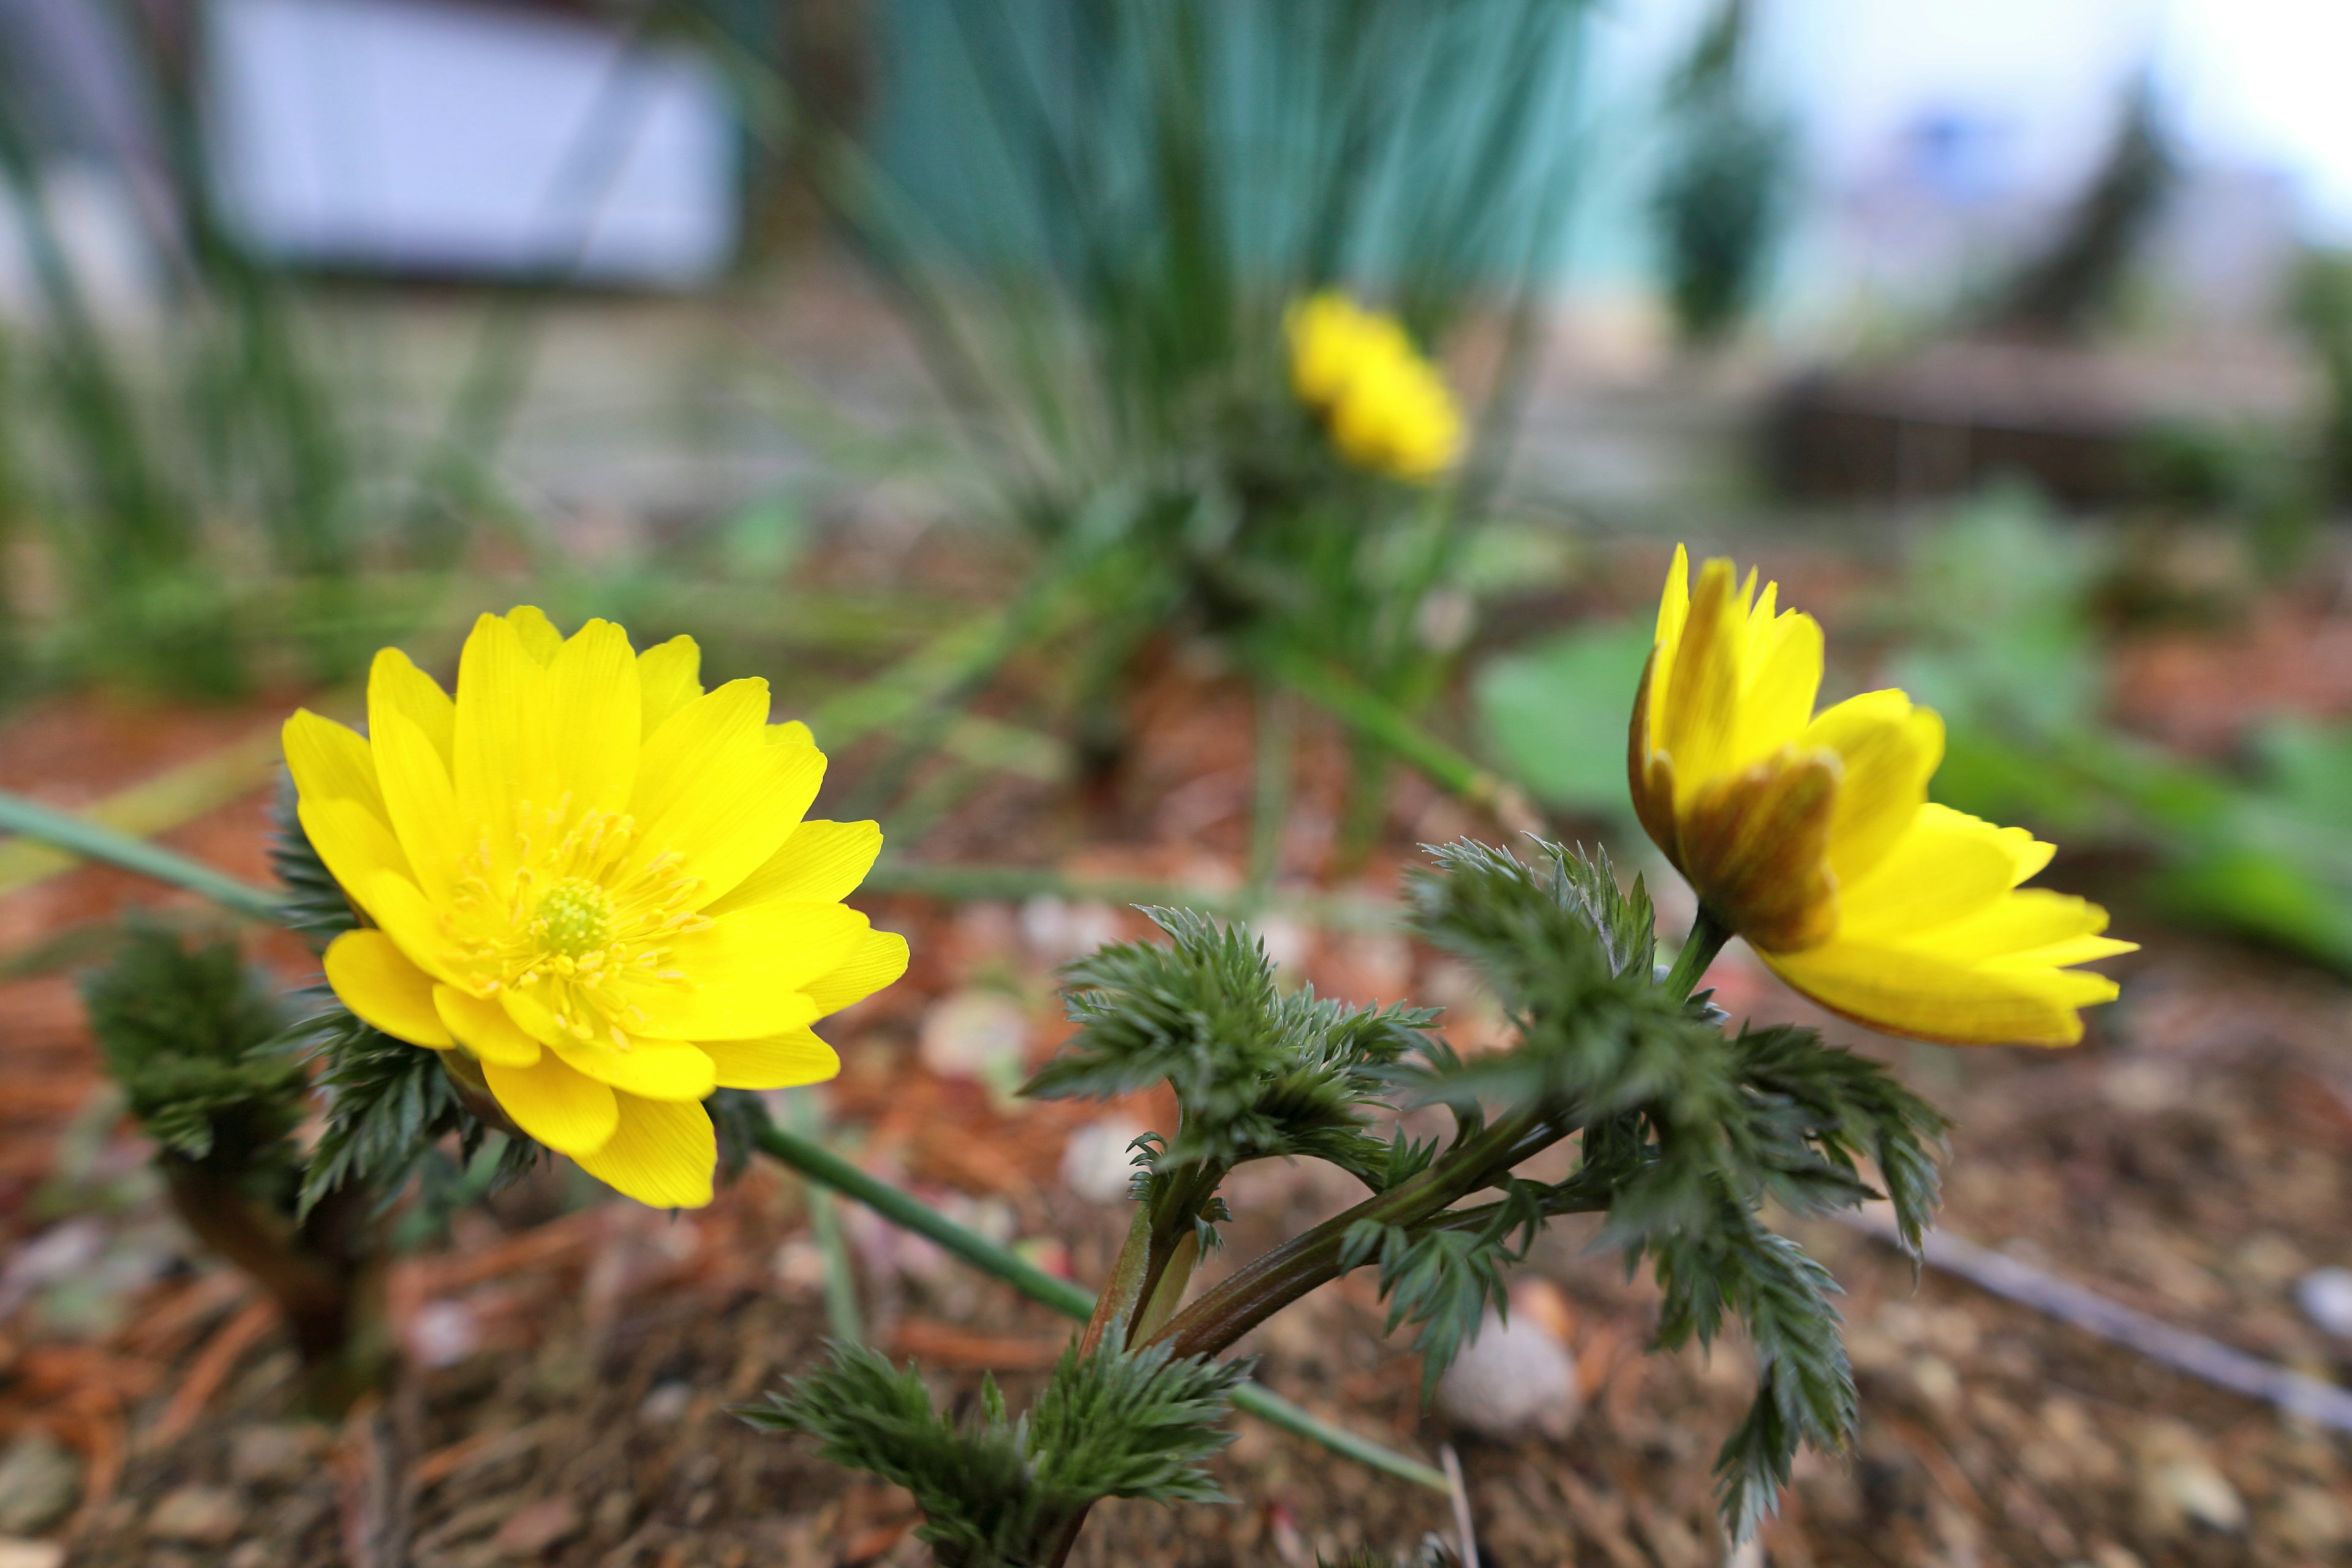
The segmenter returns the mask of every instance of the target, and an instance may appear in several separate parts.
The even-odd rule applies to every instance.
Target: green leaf
[[[279,1045],[280,1007],[268,978],[245,963],[234,942],[194,945],[163,926],[135,919],[128,927],[110,963],[85,977],[81,987],[89,1019],[109,1073],[124,1090],[131,1111],[159,1143],[194,1160],[215,1159],[241,1166],[289,1157],[285,1143],[306,1112],[306,1075],[299,1057]]]
[[[1094,1501],[1108,1496],[1167,1502],[1226,1500],[1200,1466],[1231,1437],[1221,1426],[1232,1388],[1246,1375],[1246,1363],[1171,1359],[1165,1348],[1079,1357],[1074,1345],[1065,1352],[1032,1409],[1012,1421],[992,1377],[984,1385],[977,1421],[957,1426],[936,1414],[917,1368],[898,1369],[869,1347],[835,1344],[830,1364],[789,1382],[764,1405],[737,1412],[756,1427],[814,1436],[822,1458],[877,1475],[911,1491],[926,1520],[918,1532],[948,1568],[1035,1568]]]
[[[1631,621],[1587,626],[1536,647],[1494,658],[1478,671],[1473,688],[1476,714],[1489,753],[1502,762],[1505,771],[1549,805],[1587,816],[1624,818],[1632,813],[1625,763],[1627,718],[1653,642],[1653,629],[1643,623]]]
[[[1369,1108],[1382,1102],[1400,1058],[1420,1047],[1434,1011],[1400,1007],[1356,1009],[1316,997],[1310,988],[1282,992],[1261,943],[1238,926],[1223,927],[1192,910],[1146,910],[1172,940],[1167,943],[1114,943],[1066,967],[1065,1005],[1078,1031],[1023,1089],[1038,1098],[1108,1097],[1134,1091],[1163,1079],[1173,1088],[1182,1114],[1179,1131],[1154,1157],[1151,1169],[1163,1173],[1186,1166],[1224,1167],[1250,1159],[1302,1155],[1321,1158],[1359,1173],[1387,1165],[1389,1144],[1365,1134]]]
[[[428,1164],[444,1138],[456,1137],[463,1162],[470,1162],[490,1130],[477,1117],[449,1077],[437,1052],[394,1038],[356,1018],[322,984],[307,993],[318,1010],[285,1036],[289,1042],[308,1046],[310,1057],[321,1064],[316,1082],[327,1106],[326,1123],[304,1173],[299,1207],[304,1215],[331,1191],[351,1183],[372,1188],[387,1207]],[[520,1176],[543,1152],[531,1140],[509,1135],[491,1183],[494,1188]]]

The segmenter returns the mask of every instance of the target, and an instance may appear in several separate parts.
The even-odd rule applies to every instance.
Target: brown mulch
[[[41,1426],[79,1458],[83,1502],[68,1522],[74,1564],[253,1568],[332,1563],[372,1507],[358,1479],[386,1448],[408,1486],[407,1533],[416,1566],[917,1563],[905,1495],[815,1461],[803,1443],[752,1432],[728,1413],[809,1363],[825,1331],[801,1189],[777,1172],[755,1169],[709,1209],[675,1218],[600,1201],[593,1183],[553,1168],[470,1214],[399,1266],[393,1305],[413,1371],[384,1408],[338,1432],[290,1421],[291,1351],[241,1284],[170,1229],[127,1128],[74,1123],[100,1088],[68,983],[56,975],[0,985],[0,1225],[12,1250],[81,1222],[154,1262],[100,1305],[67,1310],[54,1291],[0,1318],[0,1439]],[[2352,1264],[2352,990],[2251,952],[2167,941],[2123,963],[2127,995],[2073,1053],[1955,1052],[1860,1037],[1958,1117],[1948,1227],[2190,1329],[2339,1383],[2352,1378],[2352,1345],[2314,1327],[2291,1294],[2307,1269]],[[1926,1276],[1853,1232],[1810,1221],[1795,1228],[1844,1286],[1864,1425],[1851,1457],[1806,1457],[1764,1552],[1773,1564],[2302,1564],[2352,1561],[2352,1446],[1939,1276]],[[1539,1314],[1575,1354],[1585,1409],[1565,1438],[1486,1441],[1423,1409],[1418,1364],[1387,1340],[1369,1280],[1345,1280],[1269,1323],[1251,1345],[1271,1386],[1374,1437],[1424,1455],[1459,1447],[1486,1563],[1695,1568],[1722,1561],[1707,1469],[1753,1379],[1743,1348],[1644,1356],[1654,1293],[1563,1226],[1530,1265]],[[980,986],[1026,1005],[1033,1061],[1058,1038],[1049,977],[1076,930],[1141,931],[1129,912],[862,900],[915,943],[912,973],[832,1030],[846,1067],[830,1099],[837,1136],[868,1164],[1087,1281],[1102,1276],[1123,1215],[1063,1186],[1063,1142],[1102,1108],[1029,1105],[923,1065],[922,1026],[939,999]],[[1083,809],[1030,785],[992,784],[964,802],[926,845],[941,858],[1034,859],[1093,872],[1231,881],[1246,845],[1250,765],[1247,700],[1232,682],[1171,661],[1138,697],[1138,751],[1116,792]],[[1356,1544],[1400,1554],[1451,1523],[1445,1501],[1246,1421],[1216,1468],[1232,1506],[1102,1509],[1078,1554],[1090,1564],[1302,1563]],[[968,1401],[991,1366],[1018,1403],[1066,1332],[1061,1321],[851,1212],[868,1333],[931,1370],[942,1398]],[[1452,999],[1465,1039],[1491,1026],[1449,962],[1382,934],[1291,931],[1297,965],[1331,994]],[[1235,1183],[1226,1266],[1349,1200],[1324,1172],[1260,1167]],[[1286,842],[1286,872],[1302,881],[1332,873],[1345,748],[1318,730]],[[116,874],[82,869],[0,905],[1,952],[58,921],[96,919],[153,891]],[[1386,895],[1412,845],[1481,827],[1421,785],[1402,782],[1364,889]],[[257,800],[173,836],[191,853],[260,876]],[[1713,977],[1735,1013],[1811,1017],[1734,949]],[[68,749],[30,760],[15,721],[0,735],[10,779],[63,788],[79,765]],[[1165,1104],[1118,1108],[1143,1125],[1165,1124]],[[140,769],[189,754],[161,745]]]

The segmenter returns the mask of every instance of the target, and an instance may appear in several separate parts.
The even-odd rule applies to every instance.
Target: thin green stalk
[[[960,901],[1015,900],[1042,896],[1118,906],[1184,907],[1227,918],[1244,919],[1268,911],[1280,911],[1313,924],[1335,930],[1382,930],[1395,927],[1398,909],[1388,901],[1347,894],[1277,895],[1260,900],[1245,889],[1221,889],[1139,879],[1076,876],[1048,868],[981,864],[941,865],[915,863],[887,856],[870,871],[860,890],[873,894],[911,894]]]
[[[1361,737],[1395,755],[1462,801],[1489,814],[1511,832],[1538,833],[1544,824],[1520,789],[1430,732],[1396,705],[1322,661],[1275,647],[1261,649],[1268,672],[1275,678],[1341,721]]]
[[[1687,998],[1733,933],[1704,903],[1699,908],[1691,929],[1665,981],[1665,989],[1677,998]]]
[[[1045,1273],[1014,1252],[960,1226],[901,1190],[874,1177],[824,1147],[771,1125],[758,1136],[762,1152],[870,1208],[892,1223],[920,1235],[1024,1295],[1076,1321],[1091,1317],[1095,1298],[1078,1285]],[[1244,1384],[1236,1389],[1232,1402],[1237,1408],[1381,1471],[1444,1493],[1449,1489],[1442,1472],[1320,1420],[1256,1384]]]
[[[821,1183],[810,1182],[806,1193],[813,1233],[824,1266],[824,1291],[829,1326],[833,1338],[846,1344],[863,1342],[863,1325],[853,1266],[832,1190]],[[786,1114],[795,1134],[814,1140],[824,1132],[824,1111],[816,1089],[803,1089],[788,1093]]]
[[[202,895],[247,918],[275,923],[281,917],[274,893],[172,851],[16,795],[0,790],[0,830],[37,839],[82,858],[112,865]]]
[[[1283,831],[1287,819],[1296,770],[1296,710],[1291,693],[1281,689],[1261,689],[1257,694],[1255,774],[1247,885],[1252,900],[1263,902],[1280,870]]]

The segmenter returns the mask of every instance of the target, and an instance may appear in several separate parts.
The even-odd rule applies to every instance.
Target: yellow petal
[[[404,851],[380,813],[351,799],[316,799],[305,794],[297,800],[297,815],[306,835],[331,873],[348,893],[366,908],[363,892],[377,873],[388,873],[406,880],[410,872]]]
[[[610,1140],[592,1153],[573,1156],[582,1168],[625,1195],[654,1207],[699,1207],[711,1201],[717,1154],[715,1134],[707,1112],[696,1102],[667,1103],[621,1095],[618,1125]]]
[[[809,819],[794,828],[776,853],[724,897],[707,906],[704,912],[716,915],[772,900],[824,902],[837,901],[859,885],[877,858],[883,841],[878,824],[871,821],[847,823]]]
[[[804,1029],[762,1039],[715,1041],[705,1047],[716,1068],[716,1082],[719,1087],[761,1090],[797,1087],[831,1079],[839,1073],[840,1060],[833,1048],[811,1031]]]
[[[1979,968],[1903,949],[1838,941],[1797,955],[1759,954],[1789,984],[1825,1007],[1875,1030],[1925,1040],[1958,1045],[2011,1044],[2055,1047],[2077,1044],[2084,1031],[2077,1009],[2113,999],[2118,991],[2113,980],[2089,972],[2058,969],[2004,972]]]
[[[1682,868],[1703,901],[1754,946],[1782,952],[1801,951],[1827,940],[1839,930],[1837,889],[1827,875],[1824,855],[1837,788],[1836,763],[1824,753],[1801,753],[1787,747],[1779,755],[1705,786],[1690,802],[1680,822]]]
[[[658,824],[725,763],[749,757],[764,742],[764,725],[772,703],[766,680],[751,678],[730,682],[686,704],[644,742],[629,810],[641,826]]]
[[[771,744],[785,746],[813,746],[814,742],[813,732],[805,722],[801,721],[789,721],[767,726],[767,736]]]
[[[641,697],[641,734],[648,738],[677,711],[704,693],[699,681],[699,647],[692,637],[680,635],[637,656]]]
[[[551,664],[556,658],[563,643],[562,635],[540,608],[530,605],[519,605],[511,609],[504,618],[516,633],[520,645],[534,661],[543,666]]]
[[[2046,889],[2028,889],[2010,892],[1990,906],[1964,919],[1940,928],[1923,938],[1937,954],[1958,962],[2024,959],[2057,967],[2135,950],[2137,945],[2102,936],[2109,919],[2105,910],[2080,898]],[[2056,956],[2062,952],[2081,956]]]
[[[322,961],[331,987],[353,1015],[389,1036],[420,1046],[446,1049],[454,1041],[434,1008],[432,978],[404,956],[391,938],[379,930],[359,929],[340,933],[327,949]]]
[[[624,874],[638,869],[660,853],[676,853],[684,874],[700,879],[698,906],[705,906],[728,893],[772,856],[799,824],[822,783],[826,759],[814,748],[775,746],[763,743],[739,746],[723,753],[690,783],[675,789],[675,802],[656,817],[639,816],[646,828]],[[687,718],[684,712],[665,728],[665,734]],[[647,768],[655,747],[648,745]]]
[[[819,1017],[841,1010],[893,984],[905,973],[910,957],[906,938],[895,932],[868,930],[840,964],[804,988]]]
[[[625,1094],[663,1101],[701,1100],[718,1085],[712,1057],[696,1046],[675,1040],[633,1039],[627,1048],[559,1044],[556,1053],[575,1068]]]
[[[461,653],[454,736],[454,780],[458,807],[467,827],[488,846],[494,882],[502,887],[517,867],[520,824],[516,808],[526,801],[544,811],[557,804],[551,776],[545,766],[546,670],[530,654],[509,619],[485,615],[478,619]]]
[[[1926,933],[1986,910],[2007,897],[2014,884],[2019,858],[2010,837],[2029,837],[2018,829],[2003,829],[1933,803],[1916,808],[1913,824],[1865,877],[1842,886],[1840,938],[1864,942],[1900,940],[1909,933]]]
[[[1944,750],[1944,731],[1940,718],[1929,710],[1915,707],[1900,690],[1883,690],[1856,696],[1822,711],[1804,731],[1800,744],[1833,750],[1842,759],[1842,777],[1828,854],[1842,885],[1850,885],[1865,876],[1910,827]]]
[[[546,1000],[535,993],[551,988],[552,983],[543,980],[528,988],[509,984],[499,993],[498,1000],[512,1022],[529,1037],[545,1045],[561,1043],[568,1038]]]
[[[525,1133],[551,1149],[579,1158],[604,1146],[614,1135],[619,1119],[614,1093],[609,1087],[576,1071],[552,1052],[546,1052],[530,1068],[515,1068],[485,1058],[481,1063],[483,1076],[498,1103]]]
[[[1729,764],[1745,767],[1799,737],[1809,722],[1823,670],[1823,636],[1818,624],[1811,616],[1792,612],[1773,616],[1769,602],[1772,587],[1767,587],[1767,602],[1759,607],[1746,663],[1747,687],[1740,699],[1738,721]]]
[[[368,689],[370,732],[378,731],[383,713],[399,712],[416,724],[440,754],[445,770],[450,767],[454,752],[455,705],[432,678],[418,668],[403,650],[388,647],[378,652],[371,667]]]
[[[1687,620],[1690,604],[1687,548],[1677,542],[1664,588],[1655,629],[1654,646],[1666,656],[1662,662],[1670,668]]]
[[[522,1068],[533,1066],[541,1056],[541,1045],[517,1026],[498,1001],[475,997],[446,985],[435,986],[431,1003],[454,1038],[478,1058],[507,1068]]]
[[[547,722],[551,770],[575,813],[620,812],[629,808],[638,760],[642,731],[637,659],[620,626],[593,619],[562,646],[551,663],[548,685],[551,707]]]
[[[667,967],[683,981],[667,981],[634,973],[615,979],[620,993],[639,1016],[633,1026],[656,1037],[700,1042],[758,1037],[805,1026],[816,1015],[802,988],[842,964],[868,926],[865,916],[839,904],[771,901],[719,916],[705,930],[682,935],[672,944]]]
[[[387,811],[413,875],[430,899],[446,904],[457,877],[462,834],[453,785],[440,753],[420,728],[402,712],[386,710],[375,722],[372,743]]]
[[[1686,803],[1724,771],[1736,741],[1740,688],[1739,653],[1746,640],[1746,610],[1737,595],[1730,562],[1718,559],[1707,562],[1702,569],[1665,688],[1665,708],[1652,710],[1654,745],[1672,756],[1679,800]]]
[[[361,805],[380,820],[388,824],[372,752],[366,740],[347,727],[306,710],[297,710],[282,729],[282,748],[289,769],[301,801],[348,800]]]
[[[461,973],[457,949],[442,925],[441,918],[413,880],[396,873],[378,870],[361,885],[360,901],[411,962],[442,982],[470,992],[476,987]]]

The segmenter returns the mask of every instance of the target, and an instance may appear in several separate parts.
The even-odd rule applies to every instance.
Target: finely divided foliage
[[[1283,993],[1261,942],[1190,910],[1148,910],[1171,944],[1114,942],[1065,969],[1067,1012],[1080,1028],[1064,1052],[1034,1076],[1024,1091],[1038,1098],[1110,1097],[1168,1080],[1182,1111],[1179,1131],[1152,1159],[1157,1173],[1196,1163],[1227,1168],[1247,1159],[1313,1156],[1360,1173],[1387,1166],[1390,1144],[1363,1131],[1370,1110],[1386,1098],[1394,1064],[1422,1045],[1434,1010],[1392,1007],[1357,1010],[1315,995],[1310,987]]]
[[[188,946],[178,934],[158,925],[133,923],[112,963],[82,984],[89,1021],[111,1077],[125,1091],[131,1111],[157,1143],[192,1161],[206,1161],[219,1144],[238,1163],[268,1156],[290,1135],[303,1110],[304,1069],[299,1057],[277,1044],[280,1013],[266,980],[246,965],[233,942]]]
[[[992,1377],[984,1384],[979,1422],[959,1426],[937,1415],[916,1367],[899,1371],[870,1348],[838,1344],[829,1365],[791,1382],[764,1405],[740,1412],[753,1426],[814,1436],[825,1458],[877,1474],[912,1491],[928,1521],[918,1531],[947,1568],[1021,1568],[1046,1561],[1094,1501],[1108,1496],[1164,1502],[1226,1500],[1199,1466],[1230,1439],[1220,1428],[1231,1388],[1245,1375],[1247,1363],[1172,1359],[1165,1350],[1064,1354],[1031,1411],[1011,1420]]]
[[[1624,1249],[1631,1266],[1651,1257],[1664,1291],[1659,1344],[1712,1341],[1727,1313],[1744,1322],[1760,1366],[1759,1398],[1717,1459],[1728,1523],[1743,1535],[1770,1509],[1800,1440],[1837,1447],[1852,1431],[1854,1395],[1825,1270],[1757,1217],[1765,1197],[1802,1211],[1855,1205],[1876,1195],[1861,1176],[1860,1159],[1876,1164],[1906,1244],[1915,1249],[1938,1199],[1934,1159],[1946,1120],[1868,1060],[1824,1045],[1813,1031],[1782,1026],[1724,1036],[1704,997],[1682,1001],[1651,982],[1648,903],[1639,886],[1622,895],[1605,864],[1547,844],[1540,869],[1481,845],[1454,845],[1435,852],[1442,873],[1414,885],[1415,926],[1426,939],[1474,960],[1520,1025],[1515,1050],[1433,1073],[1423,1094],[1457,1106],[1473,1098],[1543,1104],[1556,1130],[1582,1130],[1580,1170],[1562,1186],[1510,1199],[1559,1212],[1574,1206],[1606,1210],[1604,1240]],[[1475,1310],[1459,1287],[1422,1290],[1441,1343]],[[1417,1270],[1391,1260],[1399,1243],[1383,1240],[1382,1275],[1409,1287],[1447,1273],[1431,1262]],[[1450,1275],[1494,1280],[1499,1271],[1472,1256],[1458,1256]],[[1434,1231],[1420,1246],[1462,1255],[1459,1240]],[[1488,1225],[1498,1262],[1511,1260],[1504,1233]]]

